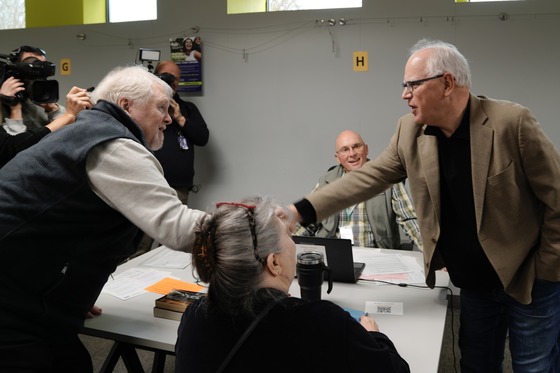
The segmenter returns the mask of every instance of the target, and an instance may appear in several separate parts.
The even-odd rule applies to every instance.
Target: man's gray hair
[[[144,66],[138,65],[132,66],[121,66],[117,67],[108,73],[95,88],[90,97],[94,104],[101,100],[105,100],[117,104],[119,99],[124,97],[130,100],[141,104],[146,103],[153,94],[153,87],[160,84],[170,99],[174,94],[170,86],[161,79],[150,72]]]
[[[471,74],[469,65],[466,59],[458,50],[454,45],[438,40],[421,39],[410,50],[410,55],[424,49],[433,49],[433,54],[428,58],[426,70],[427,76],[433,76],[447,72],[453,75],[458,86],[471,88]]]

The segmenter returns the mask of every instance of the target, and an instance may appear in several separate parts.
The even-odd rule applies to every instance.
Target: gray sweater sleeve
[[[164,177],[161,166],[153,154],[140,144],[129,139],[117,139],[100,145],[94,148],[88,156],[86,165],[86,169],[92,189],[102,200],[125,216],[134,224],[157,241],[173,249],[190,252],[194,241],[194,229],[197,220],[207,213],[189,208],[181,203],[174,189],[170,187]]]

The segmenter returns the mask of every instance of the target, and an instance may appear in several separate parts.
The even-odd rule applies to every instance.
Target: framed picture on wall
[[[200,36],[189,36],[185,37],[180,37],[170,40],[171,59],[181,68],[181,78],[179,84],[178,93],[183,93],[202,92],[202,44]]]

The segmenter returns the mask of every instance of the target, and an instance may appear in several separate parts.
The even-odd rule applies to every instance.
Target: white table
[[[448,272],[438,271],[436,277],[436,289],[430,289],[423,283],[415,284],[421,288],[409,286],[402,287],[359,280],[357,284],[334,283],[332,294],[326,294],[326,287],[324,283],[322,298],[329,300],[344,308],[363,310],[367,301],[403,303],[403,315],[385,315],[379,314],[371,315],[377,322],[381,332],[385,333],[392,340],[401,356],[408,362],[412,373],[437,373],[438,369],[448,304],[447,300],[449,280]],[[375,249],[383,253],[397,253],[403,255],[415,257],[419,265],[423,267],[422,252]],[[291,288],[293,295],[299,296],[299,289],[296,282]],[[373,250],[365,248],[354,248],[355,253],[361,250]]]
[[[413,373],[437,373],[447,310],[447,292],[443,289],[429,289],[378,284],[361,280],[354,284],[347,284],[335,282],[331,293],[326,295],[326,285],[323,286],[323,299],[329,300],[345,308],[364,310],[366,301],[393,302],[403,302],[403,315],[373,315],[377,321],[382,332],[386,333],[394,343],[398,351],[409,364]],[[124,301],[102,292],[95,304],[103,308],[103,315],[86,320],[82,334],[103,338],[116,341],[114,356],[109,356],[106,369],[109,372],[117,361],[109,362],[111,357],[115,360],[122,354],[126,355],[134,351],[132,347],[138,347],[159,352],[156,357],[159,361],[154,361],[154,371],[160,370],[161,357],[166,353],[173,353],[177,334],[178,321],[157,318],[153,316],[154,301],[161,295],[149,292]],[[163,248],[157,248],[118,267],[117,274],[135,266],[156,254]],[[192,269],[190,263],[185,269],[173,270],[173,274],[187,281],[192,281]],[[412,256],[423,266],[422,253],[409,251],[379,250],[383,253],[395,253]],[[446,272],[437,272],[437,286],[448,287],[449,278]],[[290,291],[293,296],[299,296],[299,286],[295,280]],[[373,249],[355,248],[355,252]],[[130,366],[135,366],[133,361]]]

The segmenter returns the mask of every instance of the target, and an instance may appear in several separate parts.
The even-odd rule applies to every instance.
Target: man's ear
[[[443,77],[444,81],[444,87],[445,91],[451,92],[455,86],[455,81],[454,76],[448,73],[445,73]]]
[[[131,103],[129,99],[124,97],[118,99],[117,105],[122,108],[125,112],[129,113],[130,105]]]

